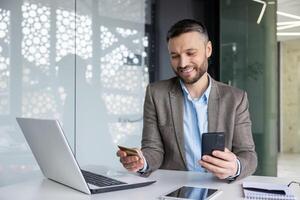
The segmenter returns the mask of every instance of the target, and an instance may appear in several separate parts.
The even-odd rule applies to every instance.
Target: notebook
[[[245,198],[245,199],[249,199],[253,200],[257,199],[264,200],[272,200],[276,199],[285,200],[296,200],[296,199],[291,190],[287,185],[281,184],[272,183],[252,182],[244,182],[242,186],[243,186],[243,190]]]
[[[101,173],[82,170],[79,166],[65,137],[61,126],[57,120],[53,120],[25,118],[17,118],[17,122],[21,128],[24,135],[45,177],[85,193],[91,194],[114,191],[134,188],[146,186],[156,182],[155,180],[151,180],[148,178],[143,178],[136,175],[125,172],[117,172],[113,173],[110,171]],[[99,156],[101,156],[101,152],[99,152]]]

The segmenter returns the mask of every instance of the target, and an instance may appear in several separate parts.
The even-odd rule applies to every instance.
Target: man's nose
[[[187,57],[183,56],[180,57],[179,66],[183,68],[188,65],[188,61]]]

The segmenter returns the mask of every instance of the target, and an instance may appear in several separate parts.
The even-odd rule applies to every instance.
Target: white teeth
[[[192,71],[194,69],[192,68],[185,68],[187,69],[182,69],[181,72],[186,73],[188,73]]]

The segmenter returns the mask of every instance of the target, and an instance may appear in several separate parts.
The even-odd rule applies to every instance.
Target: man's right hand
[[[136,149],[138,152],[139,156],[128,156],[125,151],[119,150],[117,152],[117,156],[120,157],[120,161],[124,167],[125,168],[129,171],[133,172],[137,172],[142,169],[144,168],[144,161],[142,151],[138,149]]]

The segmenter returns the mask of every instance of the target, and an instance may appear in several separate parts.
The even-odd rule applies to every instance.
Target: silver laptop
[[[127,189],[140,187],[152,184],[157,181],[147,179],[136,175],[125,172],[123,173],[115,173],[112,178],[105,174],[97,174],[90,171],[81,170],[64,135],[62,128],[57,120],[50,120],[26,118],[17,118],[17,121],[37,161],[44,176],[50,179],[85,193],[90,194],[106,192]]]

